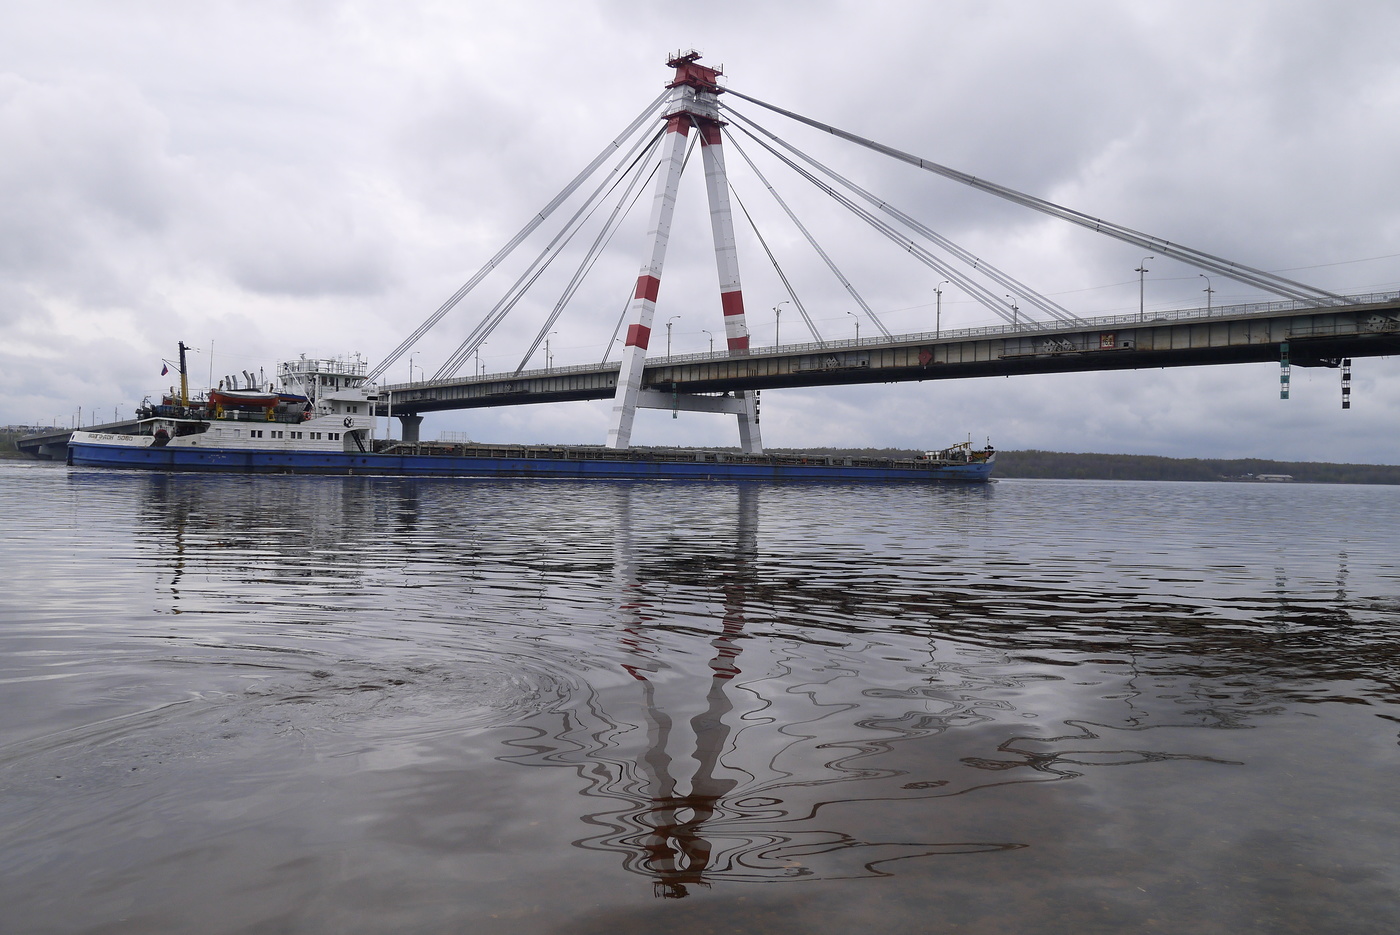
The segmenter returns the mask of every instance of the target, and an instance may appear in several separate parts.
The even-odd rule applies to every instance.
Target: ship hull
[[[742,480],[889,483],[988,482],[992,467],[991,460],[952,464],[929,462],[790,456],[747,456],[708,452],[666,451],[664,455],[634,451],[603,452],[597,449],[517,449],[518,456],[477,454],[336,452],[108,444],[74,441],[69,445],[69,463],[76,466],[164,471],[293,474],[435,476],[450,477],[710,481]]]

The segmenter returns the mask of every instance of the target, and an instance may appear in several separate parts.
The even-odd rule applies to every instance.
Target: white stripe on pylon
[[[721,305],[729,353],[736,356],[749,354],[750,337],[747,328],[725,164],[721,140],[721,123],[700,117],[699,126],[720,291]],[[744,403],[744,411],[738,414],[738,426],[742,451],[761,454],[762,448],[753,393],[745,391],[736,394]]]
[[[649,226],[650,250],[648,259],[640,271],[630,310],[630,323],[624,345],[613,409],[613,420],[606,447],[617,449],[629,447],[650,334],[680,178],[683,167],[690,120],[689,114],[674,109],[668,120],[667,137],[663,144],[663,163],[666,170],[659,175]],[[677,103],[683,103],[695,94],[692,88],[681,87],[677,89]]]
[[[720,293],[728,348],[731,354],[747,354],[749,349],[749,334],[747,330],[725,163],[721,141],[720,123],[701,119],[700,131]]]

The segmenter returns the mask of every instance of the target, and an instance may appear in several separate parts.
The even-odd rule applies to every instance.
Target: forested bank
[[[998,452],[995,472],[997,476],[1031,478],[1209,481],[1252,480],[1262,476],[1288,476],[1301,483],[1400,484],[1400,466],[1303,462],[1287,462],[1258,459],[1186,459],[1139,455],[1080,454],[1029,450]]]
[[[28,456],[18,450],[15,444],[17,440],[29,432],[6,429],[0,429],[0,458],[23,458]]]
[[[1209,481],[1254,481],[1261,475],[1288,475],[1294,483],[1400,484],[1400,466],[1276,461],[1257,459],[1190,459],[1140,455],[1053,452],[1037,450],[998,451],[993,477],[1014,478]],[[868,457],[911,457],[919,452],[894,449],[833,449],[808,449],[821,454]]]

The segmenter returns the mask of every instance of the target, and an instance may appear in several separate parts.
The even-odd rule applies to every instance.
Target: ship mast
[[[181,392],[180,403],[183,408],[189,406],[188,393],[188,382],[186,360],[186,353],[187,347],[182,341],[178,342],[179,356],[180,390]]]

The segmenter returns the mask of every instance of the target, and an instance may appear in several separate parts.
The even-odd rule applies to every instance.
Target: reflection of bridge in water
[[[779,596],[757,567],[760,488],[736,486],[733,541],[641,545],[631,537],[632,489],[617,489],[616,585],[629,596],[619,625],[620,663],[634,687],[592,691],[567,711],[532,718],[504,760],[524,765],[570,767],[587,783],[584,794],[604,807],[584,813],[582,822],[600,832],[575,842],[581,848],[619,853],[627,870],[651,879],[657,897],[680,898],[716,882],[770,882],[887,876],[896,861],[1018,850],[1022,841],[959,835],[929,840],[924,836],[944,823],[930,807],[936,799],[953,815],[962,795],[1078,778],[1089,768],[1184,760],[1222,762],[1196,753],[1124,747],[1117,729],[1146,729],[1129,693],[1123,725],[1064,724],[1058,737],[1027,732],[1021,718],[1037,715],[1004,699],[1059,677],[973,643],[946,642],[933,626],[921,640],[895,619],[889,641],[862,625],[842,626],[847,593],[804,590],[807,612],[831,620],[830,626],[779,633],[771,612]],[[716,610],[692,622],[677,618],[660,593],[670,585],[712,589]],[[1205,701],[1208,685],[1191,689],[1204,701],[1191,726],[1218,726],[1234,717],[1223,704]],[[987,491],[940,491],[939,498],[989,497]]]
[[[566,841],[611,855],[665,898],[713,884],[845,879],[892,874],[900,862],[1016,851],[1045,838],[1058,813],[1050,783],[1092,797],[1095,771],[1175,762],[1216,771],[1232,747],[1219,729],[1245,726],[1317,697],[1310,681],[1328,673],[1339,682],[1374,681],[1377,694],[1395,696],[1391,626],[1360,632],[1353,614],[1394,615],[1353,595],[1347,554],[1272,569],[1272,554],[1236,593],[1140,587],[1106,559],[1036,568],[1033,561],[1067,545],[1017,552],[1005,537],[1004,491],[995,487],[881,490],[872,527],[859,527],[841,507],[851,493],[748,485],[711,485],[690,491],[691,507],[677,511],[671,488],[653,485],[456,483],[393,478],[278,479],[277,489],[251,478],[73,472],[68,483],[146,502],[138,542],[167,612],[240,611],[293,647],[292,630],[331,629],[313,642],[357,647],[341,690],[355,697],[384,631],[466,683],[499,666],[530,695],[540,688],[523,669],[560,674],[543,703],[491,725],[510,733],[503,750],[484,737],[482,751],[509,763],[570,769]],[[461,695],[426,696],[436,729],[457,736]],[[311,675],[287,688],[292,700],[318,696],[336,680]],[[269,581],[290,601],[280,619],[259,602]],[[392,624],[430,617],[453,637],[440,646],[426,629]],[[418,679],[393,666],[373,678],[388,697],[392,678]],[[969,530],[994,527],[990,551],[979,549]],[[328,666],[319,655],[292,654],[290,665]],[[413,572],[387,574],[388,556],[414,564]],[[366,615],[385,593],[397,601],[392,611]],[[495,535],[473,543],[467,521]],[[449,780],[447,812],[463,807]],[[548,514],[555,521],[521,526],[528,517]],[[397,696],[415,710],[411,683]],[[1143,784],[1173,781],[1156,771]],[[268,662],[254,644],[248,661]]]

